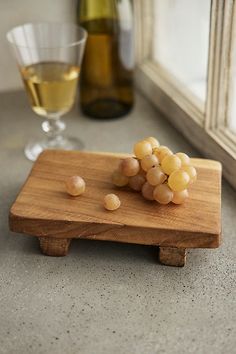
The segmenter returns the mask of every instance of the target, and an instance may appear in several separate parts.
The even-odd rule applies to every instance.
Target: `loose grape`
[[[188,198],[189,194],[187,189],[185,189],[179,192],[174,192],[173,195],[174,193],[172,200],[173,203],[176,204],[180,204],[184,203],[184,201]]]
[[[167,177],[166,176],[162,170],[161,167],[157,166],[148,170],[146,177],[148,182],[152,185],[154,186],[158,185],[162,183],[166,180]]]
[[[144,157],[141,161],[141,166],[143,170],[147,172],[150,168],[157,166],[159,163],[159,161],[157,157],[155,156],[157,155],[151,154],[153,155],[148,155]]]
[[[176,170],[180,169],[181,165],[181,161],[179,157],[175,155],[168,155],[163,158],[161,165],[163,172],[169,175]]]
[[[191,164],[190,163],[190,159],[188,155],[184,153],[180,152],[176,153],[175,155],[179,157],[182,163],[182,166],[187,165]]]
[[[147,182],[142,186],[142,194],[145,199],[150,200],[154,200],[153,193],[155,187],[151,185]]]
[[[119,197],[114,194],[107,194],[104,199],[104,205],[105,209],[112,211],[118,209],[120,207],[121,203]]]
[[[158,158],[161,163],[164,158],[164,157],[168,155],[172,155],[173,153],[168,147],[164,146],[159,146],[158,148],[154,148],[153,152]]]
[[[194,183],[196,181],[197,177],[197,173],[196,169],[192,166],[183,166],[182,170],[183,169],[186,173],[187,172],[190,178],[190,184]]]
[[[122,187],[127,185],[129,181],[129,178],[128,177],[123,175],[119,170],[117,170],[113,172],[112,177],[112,181],[115,186]]]
[[[129,177],[132,176],[136,175],[139,171],[140,167],[139,162],[138,160],[132,157],[128,157],[130,158],[125,158],[125,159],[121,161],[120,167],[122,174]]]
[[[146,181],[146,180],[145,176],[141,175],[142,174],[138,174],[129,178],[129,184],[130,188],[136,191],[141,191],[143,185]]]
[[[134,146],[134,152],[135,156],[139,159],[141,159],[147,155],[151,155],[152,153],[152,148],[151,143],[145,140],[144,140],[137,142]]]
[[[173,197],[173,191],[171,190],[167,184],[159,184],[161,185],[156,186],[153,193],[154,199],[161,204],[166,204],[170,203]]]
[[[156,138],[152,137],[149,137],[144,139],[149,142],[151,145],[153,149],[160,146],[160,144],[158,140]]]
[[[71,195],[72,196],[78,196],[84,193],[85,189],[85,182],[83,178],[79,176],[71,176],[66,179],[65,184],[67,193]]]
[[[169,187],[174,191],[176,191],[178,192],[183,190],[186,189],[190,181],[190,177],[189,177],[188,173],[182,170],[177,170],[173,172],[172,172],[170,176],[169,175],[168,183]]]

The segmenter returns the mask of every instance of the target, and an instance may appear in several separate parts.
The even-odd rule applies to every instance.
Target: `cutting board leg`
[[[71,241],[71,239],[66,239],[68,238],[62,239],[64,238],[44,237],[39,237],[40,247],[43,254],[50,256],[66,256],[68,252]]]
[[[164,247],[159,247],[159,261],[163,264],[172,266],[176,266],[181,267],[185,265],[186,259],[186,249],[184,248]]]

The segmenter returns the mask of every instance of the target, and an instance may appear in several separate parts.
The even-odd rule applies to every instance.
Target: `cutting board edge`
[[[9,227],[11,231],[25,234],[31,236],[42,237],[72,239],[89,239],[139,244],[183,248],[218,248],[221,244],[221,229],[216,233],[195,232],[178,230],[155,228],[137,227],[119,224],[112,224],[68,221],[52,220],[20,217],[11,212],[9,215]]]

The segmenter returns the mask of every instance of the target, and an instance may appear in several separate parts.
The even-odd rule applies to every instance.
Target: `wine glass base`
[[[84,145],[81,140],[78,139],[73,137],[68,137],[66,138],[61,136],[54,139],[42,140],[36,141],[38,140],[30,140],[28,144],[25,147],[24,151],[25,155],[29,160],[34,161],[36,160],[42,151],[49,149],[73,150],[83,150],[84,146]]]

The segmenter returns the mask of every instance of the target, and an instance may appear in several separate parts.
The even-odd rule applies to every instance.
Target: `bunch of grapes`
[[[189,156],[185,153],[179,152],[175,154],[166,146],[160,146],[158,140],[152,137],[150,137],[138,142],[134,146],[134,157],[128,157],[122,160],[118,168],[112,175],[112,180],[115,186],[121,187],[129,185],[130,188],[141,193],[144,198],[148,200],[154,200],[162,204],[167,204],[171,202],[177,204],[181,204],[188,198],[189,194],[187,188],[196,181],[197,177],[196,169],[191,165]]]

